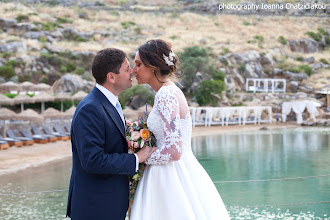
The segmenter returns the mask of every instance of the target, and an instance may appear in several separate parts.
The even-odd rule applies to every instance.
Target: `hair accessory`
[[[172,50],[171,48],[171,50],[168,57],[164,54],[163,53],[163,58],[168,66],[172,66],[174,65],[173,61],[175,60],[173,59],[175,56],[174,52]]]

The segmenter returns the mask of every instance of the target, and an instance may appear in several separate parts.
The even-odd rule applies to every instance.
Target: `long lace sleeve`
[[[158,149],[146,160],[146,164],[165,164],[169,162],[175,161],[180,159],[182,152],[182,148],[181,125],[180,117],[179,104],[177,98],[173,93],[167,91],[159,94],[155,98],[155,102],[154,106],[159,114],[161,118],[161,127],[163,131],[161,134],[164,135],[162,139],[157,144]]]

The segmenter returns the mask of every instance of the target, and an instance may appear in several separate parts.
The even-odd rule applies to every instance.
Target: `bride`
[[[137,188],[130,217],[131,220],[215,220],[230,219],[225,207],[217,190],[210,178],[192,153],[191,144],[191,139],[192,125],[189,108],[186,99],[182,92],[170,79],[171,74],[176,72],[176,68],[178,57],[174,54],[170,44],[162,40],[151,40],[139,47],[135,60],[135,66],[133,71],[139,84],[149,84],[156,93],[153,109],[149,115],[148,122],[148,127],[154,134],[157,140],[157,149],[146,161],[147,166]]]

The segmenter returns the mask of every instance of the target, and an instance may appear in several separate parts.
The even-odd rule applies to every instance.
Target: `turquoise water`
[[[195,137],[192,141],[192,145],[195,155],[214,181],[229,181],[258,180],[313,176],[330,174],[330,128],[298,128],[296,129],[287,129],[227,134],[215,136]],[[325,177],[295,180],[258,182],[228,183],[215,183],[228,210],[232,219],[330,219],[330,203],[265,207],[254,208],[254,206],[317,202],[330,200],[330,176]],[[0,195],[0,219],[61,219],[65,214],[67,195],[67,191],[22,195]],[[61,161],[53,162],[41,167],[32,168],[13,174],[0,176],[0,194],[67,189],[71,171],[71,158]]]
[[[241,134],[226,134],[217,136],[197,137],[192,140],[193,151],[200,162],[210,175],[213,181],[235,181],[275,179],[314,176],[330,174],[330,128],[297,128],[280,130],[252,132]],[[240,207],[277,205],[326,201],[330,201],[330,176],[325,177],[295,180],[277,181],[255,182],[216,183],[217,188],[233,219],[330,219],[330,203],[313,204],[250,208],[238,208]]]

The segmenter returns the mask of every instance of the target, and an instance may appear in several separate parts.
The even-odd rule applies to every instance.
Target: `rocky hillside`
[[[166,1],[120,1],[55,1],[30,0],[26,1],[1,1],[0,6],[0,81],[21,81],[43,82],[54,86],[57,92],[62,91],[73,92],[78,89],[88,90],[93,86],[90,68],[92,58],[97,51],[106,47],[119,47],[133,57],[138,46],[149,39],[160,38],[171,42],[176,53],[184,48],[196,45],[207,49],[212,55],[217,69],[225,73],[226,91],[221,104],[240,104],[241,100],[250,100],[250,98],[235,97],[241,92],[244,94],[246,78],[283,78],[287,80],[287,92],[295,93],[300,92],[313,96],[313,92],[330,84],[330,72],[329,68],[330,56],[329,50],[330,40],[329,36],[330,26],[328,17],[330,9],[300,10],[291,10],[252,12],[240,17],[238,12],[219,10],[219,5],[212,1]],[[202,73],[196,73],[195,84],[208,77]],[[283,14],[296,16],[263,16],[267,14]],[[75,85],[71,86],[72,78],[76,81]]]

